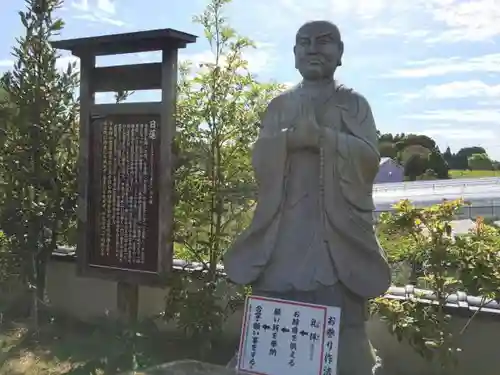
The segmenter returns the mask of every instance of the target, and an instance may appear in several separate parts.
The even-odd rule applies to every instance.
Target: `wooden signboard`
[[[165,277],[172,269],[173,242],[173,207],[172,196],[173,182],[171,145],[175,134],[175,114],[178,50],[196,41],[196,36],[173,29],[159,29],[120,34],[95,36],[50,42],[53,47],[69,51],[80,59],[80,153],[78,163],[78,236],[77,255],[78,275],[86,277],[96,277],[118,281],[118,301],[122,291],[127,291],[127,301],[137,300],[137,284],[164,285]],[[156,102],[101,104],[95,103],[95,94],[102,92],[121,92],[139,90],[161,90],[161,100]],[[161,62],[100,67],[96,65],[96,56],[128,54],[161,50]]]

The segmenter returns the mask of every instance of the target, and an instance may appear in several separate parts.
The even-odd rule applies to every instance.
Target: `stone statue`
[[[344,47],[338,27],[328,21],[315,21],[304,24],[298,31],[294,49],[295,65],[304,79],[299,85],[281,94],[271,101],[262,119],[260,134],[253,151],[253,164],[258,185],[258,202],[251,225],[235,242],[224,257],[225,271],[234,283],[252,285],[254,294],[277,298],[342,307],[338,368],[338,375],[371,375],[375,364],[375,357],[365,331],[365,322],[367,318],[367,299],[384,294],[390,285],[391,274],[385,255],[378,242],[374,231],[372,187],[378,170],[380,157],[377,147],[376,127],[369,104],[362,95],[337,83],[334,79],[336,68],[340,65]]]

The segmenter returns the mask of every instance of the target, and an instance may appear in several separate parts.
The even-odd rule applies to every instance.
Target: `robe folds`
[[[377,148],[376,128],[370,106],[364,97],[349,89],[335,85],[323,99],[319,109],[316,113],[316,120],[323,129],[321,144],[323,152],[323,176],[324,200],[321,208],[324,219],[321,232],[338,280],[354,294],[367,299],[382,295],[390,287],[391,272],[384,253],[377,240],[373,223],[373,212],[374,206],[372,194],[373,182],[378,171],[380,157]],[[229,279],[238,284],[253,285],[266,270],[272,260],[283,214],[287,185],[287,170],[291,156],[287,148],[286,130],[299,115],[297,109],[305,99],[302,87],[296,87],[280,95],[271,101],[263,118],[259,137],[254,146],[252,161],[258,186],[258,201],[251,224],[236,240],[224,255],[224,267]],[[294,273],[294,269],[281,269],[276,264],[272,272]]]

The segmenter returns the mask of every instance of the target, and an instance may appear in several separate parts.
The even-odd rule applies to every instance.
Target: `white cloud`
[[[500,110],[496,109],[467,109],[463,110],[455,109],[451,110],[429,110],[422,113],[409,114],[402,116],[402,118],[425,121],[440,122],[445,122],[466,123],[470,124],[489,123],[500,124]]]
[[[327,18],[347,24],[344,20],[359,23],[366,27],[359,28],[364,36],[374,36],[369,30],[374,27],[380,31],[385,27],[397,30],[402,37],[425,37],[424,41],[428,43],[445,43],[467,41],[484,41],[500,35],[500,0],[476,0],[472,1],[454,0],[354,0],[318,0],[314,2],[314,6],[304,6],[302,0],[278,0],[279,6],[292,14],[301,16],[302,20],[317,18]],[[422,24],[426,24],[427,30],[422,30]],[[379,24],[382,19],[386,23],[381,25]],[[380,36],[388,36],[383,31]],[[419,33],[412,33],[413,29]]]
[[[411,30],[404,33],[404,36],[410,38],[416,38],[420,39],[425,37],[432,33],[432,31],[427,29],[413,29],[415,30]]]
[[[102,11],[110,14],[114,14],[116,10],[115,7],[113,0],[98,0],[97,3],[97,5],[98,9]]]
[[[77,10],[86,11],[90,10],[89,9],[89,5],[88,0],[81,0],[78,2],[79,1],[74,1],[71,3],[70,4],[71,7]]]
[[[72,63],[76,63],[76,69],[79,69],[80,62],[79,58],[76,57],[72,55],[66,55],[64,56],[59,58],[56,62],[56,67],[62,70],[68,69],[67,68],[68,64]]]
[[[76,66],[78,69],[79,65],[79,59],[74,56],[70,55],[66,55],[64,56],[59,58],[56,62],[56,67],[59,69],[63,70],[67,68],[68,64],[68,63],[75,62],[78,64]],[[12,60],[0,60],[0,71],[3,70],[7,70],[12,69],[14,65],[14,61]]]
[[[5,69],[5,68],[9,69],[10,68],[14,65],[14,61],[12,60],[7,59],[3,59],[1,60],[0,61],[0,69]]]
[[[79,65],[79,59],[74,56],[70,55],[65,55],[67,56],[60,57],[56,62],[56,67],[59,69],[63,70],[67,68],[68,64],[72,62],[76,62],[76,66],[78,69]],[[14,65],[14,61],[10,60],[0,60],[0,70],[5,70],[12,69]]]
[[[260,73],[268,69],[274,61],[269,51],[271,46],[267,44],[258,44],[256,49],[249,49],[244,52],[243,56],[248,62],[249,71],[256,74]],[[193,68],[197,68],[200,63],[213,63],[215,60],[215,56],[210,49],[197,53],[180,53],[180,60],[189,60],[192,64]]]
[[[433,138],[443,151],[446,146],[451,146],[454,151],[464,147],[477,146],[481,146],[485,148],[491,157],[500,160],[500,143],[497,136],[496,125],[493,116],[487,119],[483,116],[482,120],[489,120],[485,122],[478,121],[478,117],[468,113],[457,120],[459,113],[454,112],[440,111],[442,113],[432,113],[432,116],[426,116],[425,121],[421,121],[418,126],[419,130],[412,130],[411,133],[424,134]],[[422,120],[422,116],[410,116],[413,118]],[[500,116],[498,113],[496,122]]]
[[[351,13],[367,20],[375,18],[385,18],[398,24],[400,31],[412,31],[416,24],[427,24],[434,32],[430,35],[429,31],[425,30],[426,42],[445,42],[443,43],[470,41],[480,41],[489,40],[494,37],[500,35],[500,0],[476,0],[472,1],[450,0],[416,0],[412,1],[398,0],[353,0],[345,2],[346,6],[341,6],[341,9],[350,9]],[[334,0],[331,5],[334,12],[340,1]]]
[[[96,9],[103,12],[110,14],[114,14],[116,10],[115,7],[114,0],[80,0],[78,1],[74,1],[71,3],[71,7],[82,11],[90,11]]]
[[[427,0],[429,9],[435,21],[439,22],[445,25],[447,29],[435,36],[428,38],[428,42],[446,42],[477,41],[487,40],[493,37],[500,35],[500,24],[497,19],[500,19],[500,0],[476,0],[472,1],[446,0]]]
[[[102,23],[120,27],[125,26],[125,22],[118,19],[109,17],[95,13],[84,13],[77,15],[73,16],[73,18],[77,19],[86,20],[95,23]]]
[[[400,31],[396,28],[388,27],[379,26],[381,27],[377,27],[362,29],[360,30],[360,34],[365,37],[370,38],[377,38],[385,36],[389,36],[398,35]]]
[[[114,0],[81,0],[78,2],[75,1],[70,4],[71,8],[80,12],[80,13],[73,15],[73,18],[89,21],[94,23],[107,24],[119,27],[125,26],[125,22],[112,16],[116,13],[116,10]]]
[[[408,93],[402,93],[390,94],[393,96],[400,98],[404,101],[408,101],[422,98],[429,99],[448,99],[471,98],[500,98],[500,85],[489,85],[479,80],[470,80],[468,81],[456,81],[438,85],[428,85],[423,89],[416,92]]]
[[[387,9],[388,5],[386,0],[354,1],[346,1],[332,0],[331,3],[332,9],[332,13],[336,13],[342,15],[350,14],[361,18],[370,19],[380,15],[380,13]],[[397,1],[393,2],[397,4]]]
[[[419,133],[433,137],[434,136],[442,136],[449,140],[454,141],[481,141],[493,138],[496,136],[492,130],[485,130],[473,128],[462,129],[450,128],[436,128],[428,128],[424,129]]]
[[[306,4],[301,0],[280,0],[274,1],[262,0],[260,1],[256,0],[259,4],[258,8],[260,8],[259,14],[262,14],[262,18],[266,18],[270,21],[264,23],[264,27],[289,26],[297,27],[306,21],[317,19],[327,19],[339,24],[343,28],[353,27],[357,30],[364,30],[364,35],[369,35],[369,29],[378,28],[380,32],[384,28],[391,28],[406,24],[406,22],[403,18],[407,15],[411,14],[410,10],[416,6],[412,2],[404,0],[352,0],[348,1],[340,0],[322,0],[310,1]],[[370,26],[366,29],[357,27],[360,26]],[[392,21],[388,26],[388,20]],[[278,11],[280,16],[276,17]]]
[[[459,127],[455,124],[450,123],[448,127],[437,127],[433,124],[428,126],[417,132],[417,133],[431,136],[439,145],[442,150],[448,146],[452,146],[452,150],[456,152],[459,148],[474,146],[479,146],[484,147],[487,151],[489,156],[496,160],[500,160],[500,143],[497,134],[496,125],[491,125],[486,128],[479,129],[477,124],[472,123],[463,125]]]
[[[250,71],[257,73],[261,72],[267,69],[272,65],[273,61],[272,55],[270,51],[273,46],[261,44],[257,44],[257,49],[248,50],[244,55],[244,59],[245,57],[248,61]]]
[[[476,103],[478,106],[485,107],[495,107],[500,108],[500,98],[495,98],[497,99],[491,99],[481,100]]]
[[[407,67],[395,70],[383,76],[386,78],[420,78],[445,75],[455,73],[487,72],[492,73],[500,73],[500,53],[494,53],[468,58],[462,58],[457,56],[446,58],[436,58],[417,61],[411,61],[406,63]]]

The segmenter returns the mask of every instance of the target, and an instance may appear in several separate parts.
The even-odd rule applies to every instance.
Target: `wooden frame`
[[[162,89],[162,80],[161,82],[162,67],[162,63],[148,63],[146,64],[126,65],[107,67],[98,67],[93,69],[92,76],[94,77],[92,90],[95,92],[105,92],[125,90],[135,91],[136,90],[151,90]]]
[[[175,133],[175,113],[178,49],[196,41],[196,36],[171,29],[164,29],[132,33],[94,37],[52,42],[53,47],[71,51],[75,55],[80,57],[80,102],[80,152],[78,162],[78,224],[77,269],[80,276],[102,278],[130,284],[164,285],[167,275],[171,272],[173,256],[173,207],[172,144]],[[97,264],[91,264],[89,252],[94,251],[93,242],[96,220],[93,220],[95,200],[92,199],[91,153],[100,152],[93,149],[91,136],[93,123],[97,120],[116,115],[125,116],[157,115],[160,120],[158,146],[158,168],[160,172],[156,181],[158,196],[158,229],[156,234],[158,247],[146,251],[157,251],[156,271],[133,270],[128,268]],[[108,104],[95,104],[95,92],[145,90],[162,89],[161,102]],[[162,51],[162,62],[156,63],[103,67],[96,67],[96,56],[151,51]]]

